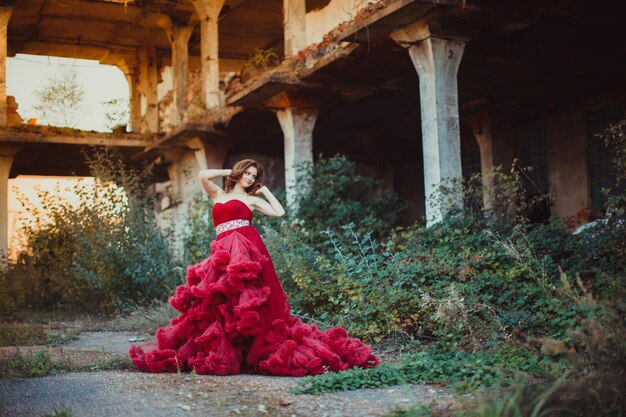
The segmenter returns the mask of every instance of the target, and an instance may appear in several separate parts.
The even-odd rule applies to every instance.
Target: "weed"
[[[42,350],[35,353],[29,351],[24,354],[18,348],[12,356],[4,358],[0,358],[0,378],[11,378],[38,377],[62,373],[71,370],[71,365],[68,359],[64,357],[60,360],[54,359],[47,350]]]
[[[480,386],[506,386],[523,379],[524,375],[547,376],[557,374],[563,370],[563,366],[548,359],[539,360],[530,352],[518,350],[514,352],[495,350],[475,353],[449,352],[440,353],[433,350],[408,355],[401,365],[384,364],[374,369],[362,369],[356,368],[339,373],[329,373],[302,379],[291,392],[298,394],[319,394],[364,388],[377,388],[395,385],[423,383],[440,383],[449,384],[462,391]]]
[[[95,363],[97,364],[87,365],[76,370],[89,371],[95,371],[118,370],[133,369],[134,367],[132,361],[128,355],[118,355],[114,356],[107,357]]]
[[[42,417],[73,417],[73,412],[72,414],[71,408],[63,406],[61,409],[57,410],[56,409],[51,413],[47,413]]]

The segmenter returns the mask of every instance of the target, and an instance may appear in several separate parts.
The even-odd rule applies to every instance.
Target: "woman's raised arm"
[[[231,171],[230,169],[209,169],[207,170],[203,170],[199,172],[199,178],[203,189],[206,191],[210,198],[214,200],[220,196],[224,192],[223,189],[213,182],[212,179],[226,176],[230,175]]]
[[[283,207],[276,197],[272,194],[266,186],[262,186],[257,192],[257,195],[262,194],[266,197],[267,201],[264,200],[259,197],[254,197],[253,202],[254,205],[257,210],[266,215],[273,217],[281,217],[286,213]]]

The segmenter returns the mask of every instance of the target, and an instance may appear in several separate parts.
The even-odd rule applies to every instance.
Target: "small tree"
[[[67,68],[56,74],[49,77],[45,84],[35,91],[37,103],[33,108],[39,112],[42,120],[46,123],[57,126],[64,127],[75,127],[77,122],[76,117],[77,112],[84,99],[84,87],[78,80],[77,73],[75,68]]]
[[[113,131],[120,127],[124,127],[124,131],[126,131],[126,126],[129,121],[130,113],[129,109],[130,103],[128,99],[121,98],[118,98],[107,101],[101,103],[105,109],[104,115],[107,122],[107,128]]]

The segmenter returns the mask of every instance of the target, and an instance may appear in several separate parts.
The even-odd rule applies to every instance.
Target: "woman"
[[[132,345],[129,352],[133,361],[141,370],[151,372],[173,372],[193,369],[200,374],[235,374],[240,372],[298,376],[345,370],[354,366],[371,367],[378,365],[378,358],[371,353],[371,348],[357,339],[349,338],[344,328],[334,328],[321,332],[316,326],[304,324],[297,318],[290,315],[290,307],[265,246],[257,230],[250,225],[254,210],[269,216],[279,217],[285,214],[283,207],[267,187],[262,186],[263,171],[255,160],[247,159],[237,162],[232,170],[204,170],[199,173],[200,183],[214,203],[212,213],[217,236],[211,245],[211,256],[200,263],[187,267],[186,285],[179,285],[169,303],[182,314],[172,320],[170,325],[157,331],[155,340],[142,345]],[[224,190],[210,180],[221,176],[226,177]]]

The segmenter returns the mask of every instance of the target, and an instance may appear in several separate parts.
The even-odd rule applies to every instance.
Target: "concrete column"
[[[7,46],[7,30],[9,21],[13,8],[11,7],[0,7],[0,126],[6,126],[7,122],[7,107],[6,84],[6,68]]]
[[[438,38],[431,34],[427,22],[419,21],[393,33],[392,38],[401,45],[408,46],[410,56],[418,73],[420,97],[426,202],[426,216],[428,226],[441,221],[451,207],[441,207],[431,198],[444,179],[462,178],[460,150],[460,136],[458,106],[457,73],[464,50],[465,42]],[[460,196],[458,201],[452,202],[453,205],[461,205]]]
[[[494,149],[490,119],[488,113],[483,113],[473,117],[469,117],[468,121],[472,127],[473,133],[478,143],[480,152],[481,164],[481,173],[483,181],[483,204],[485,209],[488,210],[492,207],[493,198],[491,192],[493,189],[491,181],[494,165]]]
[[[194,153],[199,171],[207,169],[223,169],[225,160],[229,149],[227,146],[218,146],[207,143],[199,138],[194,138],[187,142],[187,145]],[[214,180],[218,185],[223,186],[223,178],[219,178]]]
[[[142,124],[141,103],[141,95],[138,86],[139,77],[137,69],[133,67],[132,71],[125,74],[129,88],[129,98],[130,106],[129,123],[132,132],[140,132]]]
[[[158,98],[157,88],[158,84],[158,67],[156,49],[155,47],[145,47],[139,51],[139,89],[145,98],[146,102],[146,109],[143,115],[142,132],[158,133],[159,129]]]
[[[286,57],[293,56],[303,49],[307,46],[306,37],[306,0],[283,0],[283,15],[284,37],[284,48]]]
[[[578,108],[574,110],[560,114],[547,120],[546,127],[546,151],[550,190],[550,194],[553,198],[553,204],[551,208],[551,217],[570,217],[572,222],[580,224],[588,221],[588,211],[591,206],[589,191],[590,187],[588,173],[586,112],[584,108]]]
[[[187,121],[188,97],[188,80],[189,76],[188,63],[189,59],[188,50],[188,43],[193,30],[193,26],[174,23],[168,16],[161,16],[158,23],[165,30],[171,45],[172,49],[173,85],[174,83],[174,102],[176,118],[176,125],[180,126]]]
[[[202,86],[203,90],[202,94],[204,105],[208,108],[219,107],[223,102],[221,93],[219,89],[219,41],[218,20],[219,14],[224,4],[224,0],[191,0],[200,18],[201,26],[201,68]]]
[[[284,134],[285,174],[285,181],[287,197],[287,203],[289,207],[296,207],[298,193],[305,192],[310,186],[311,179],[297,169],[302,163],[313,163],[313,131],[318,113],[318,108],[304,108],[288,107],[281,110],[277,111],[277,116]]]
[[[0,148],[0,270],[6,270],[8,263],[8,238],[9,240],[8,231],[8,180],[14,157],[20,149],[14,146],[2,145]]]

